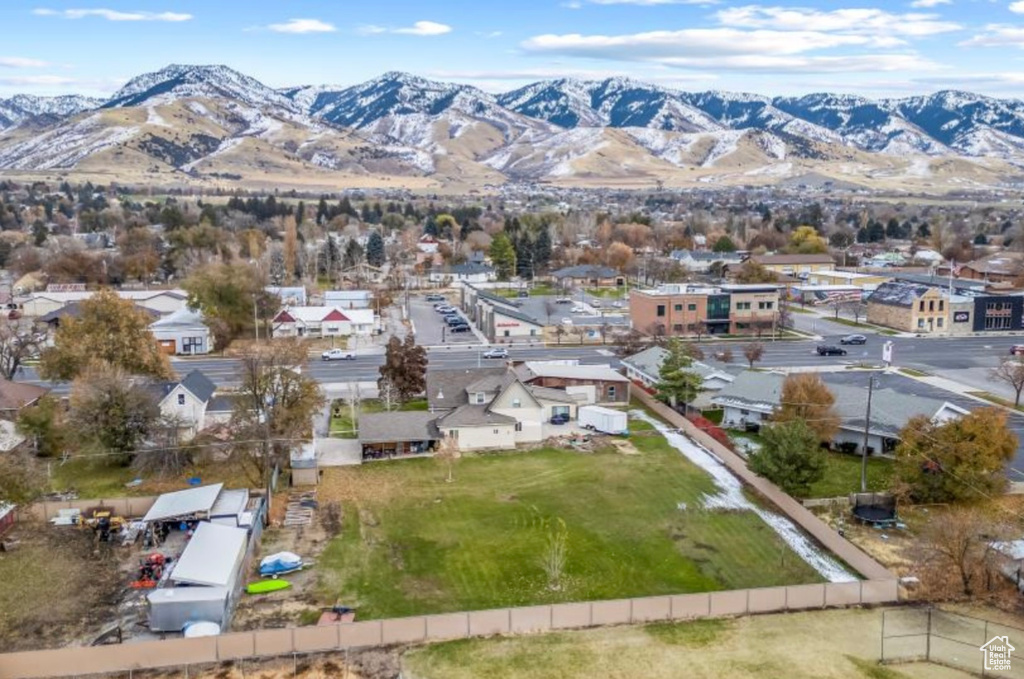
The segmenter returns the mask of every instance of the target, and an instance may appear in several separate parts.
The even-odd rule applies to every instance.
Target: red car
[[[1017,344],[1012,346],[1009,351],[1010,355],[1018,356],[1020,355],[1024,355],[1024,345]]]

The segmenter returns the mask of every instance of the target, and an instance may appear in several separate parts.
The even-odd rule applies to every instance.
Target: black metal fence
[[[1015,677],[1024,679],[1024,630],[993,621],[931,608],[902,608],[883,611],[881,639],[881,661],[887,663],[928,662],[962,670],[984,677]]]

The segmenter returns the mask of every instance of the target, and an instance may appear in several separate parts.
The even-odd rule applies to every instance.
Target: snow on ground
[[[147,118],[146,125],[165,127],[171,127],[161,115],[160,115],[155,106],[146,106],[147,114]]]
[[[632,410],[630,416],[651,424],[664,436],[671,446],[680,451],[686,458],[711,475],[719,489],[717,495],[704,495],[703,502],[705,508],[749,510],[756,514],[809,565],[830,582],[843,582],[856,581],[855,577],[834,559],[822,551],[787,518],[776,513],[761,508],[749,501],[743,493],[741,481],[709,452],[691,440],[640,410]]]

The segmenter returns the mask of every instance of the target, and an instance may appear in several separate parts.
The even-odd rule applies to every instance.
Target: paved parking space
[[[434,303],[419,299],[410,299],[410,316],[415,329],[417,343],[421,345],[434,346],[444,344],[467,344],[480,342],[478,338],[473,332],[454,333],[449,332],[441,314],[437,313],[433,307]],[[459,311],[459,315],[465,316]]]
[[[588,296],[585,301],[580,301],[580,294],[573,296],[571,303],[556,303],[560,297],[550,296],[538,296],[516,299],[520,311],[550,325],[558,325],[568,318],[576,325],[600,325],[602,321],[602,309],[609,312],[604,322],[610,325],[628,325],[628,309],[624,306],[620,308],[611,307],[609,302]],[[595,300],[604,306],[598,307],[592,306]]]

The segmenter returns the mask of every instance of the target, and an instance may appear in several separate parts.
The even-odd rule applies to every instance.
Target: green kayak
[[[278,579],[271,579],[251,583],[246,588],[247,593],[252,594],[264,594],[289,588],[292,584],[286,580]]]

